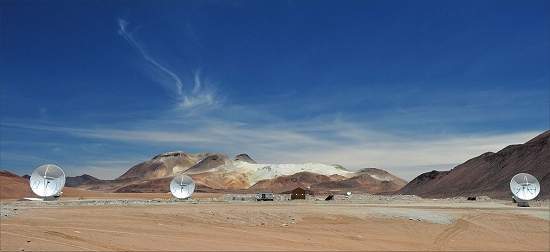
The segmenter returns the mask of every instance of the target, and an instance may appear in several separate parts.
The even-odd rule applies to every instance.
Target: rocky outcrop
[[[248,154],[245,153],[237,155],[234,159],[234,161],[240,161],[249,163],[256,164],[257,162],[251,158]]]

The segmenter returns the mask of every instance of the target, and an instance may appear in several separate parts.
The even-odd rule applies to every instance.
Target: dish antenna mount
[[[519,173],[512,178],[510,182],[510,189],[514,195],[513,199],[517,202],[518,206],[523,207],[529,207],[528,201],[533,199],[537,197],[540,192],[540,184],[536,178],[530,174],[524,173]]]
[[[42,200],[50,200],[58,197],[62,194],[62,190],[65,184],[65,174],[63,170],[58,166],[53,164],[46,164],[40,166],[33,171],[30,178],[30,185],[31,189],[36,195],[40,196]]]
[[[170,184],[170,190],[173,196],[177,198],[178,199],[186,199],[190,197],[193,193],[195,189],[195,184],[193,180],[189,176],[182,174],[177,174],[172,180]]]

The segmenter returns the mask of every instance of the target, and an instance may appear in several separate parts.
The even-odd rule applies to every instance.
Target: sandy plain
[[[0,229],[0,249],[9,251],[61,250],[103,250],[107,251],[128,250],[271,250],[374,250],[379,251],[402,250],[546,251],[550,250],[550,211],[548,202],[539,203],[529,208],[519,208],[507,201],[491,200],[483,201],[404,199],[389,197],[368,198],[359,200],[358,196],[352,200],[320,201],[316,200],[271,202],[227,201],[221,195],[196,193],[193,200],[172,202],[166,194],[90,194],[78,197],[64,197],[58,202],[35,202],[7,200],[2,201],[2,215]]]

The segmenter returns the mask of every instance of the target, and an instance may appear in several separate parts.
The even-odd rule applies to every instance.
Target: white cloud
[[[145,50],[144,46],[136,40],[131,32],[127,28],[129,23],[123,19],[119,19],[118,24],[119,28],[118,32],[132,47],[136,49],[143,58],[152,66],[154,71],[158,75],[154,76],[155,80],[173,92],[175,92],[175,95],[178,101],[178,107],[188,110],[213,106],[218,104],[218,99],[215,91],[210,87],[205,86],[202,82],[199,70],[194,72],[193,85],[187,88],[191,91],[186,91],[184,83],[178,74],[162,64]]]
[[[218,99],[215,92],[212,87],[206,86],[203,82],[205,81],[201,79],[200,71],[195,71],[193,81],[193,87],[191,95],[183,95],[183,101],[179,104],[185,109],[190,109],[200,107],[209,107],[209,108],[218,104]]]

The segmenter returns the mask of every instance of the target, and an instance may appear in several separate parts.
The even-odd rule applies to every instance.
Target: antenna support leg
[[[518,201],[517,204],[518,207],[529,207],[529,203],[526,201]]]

